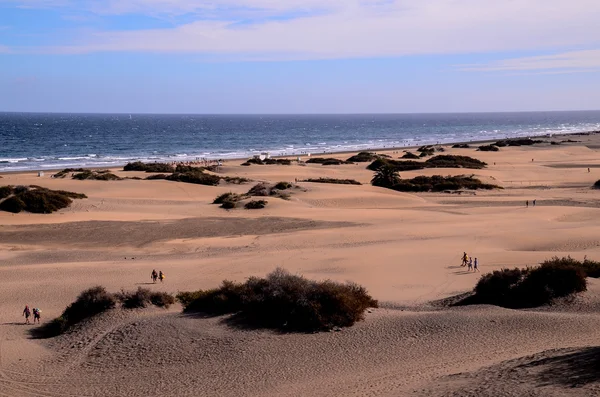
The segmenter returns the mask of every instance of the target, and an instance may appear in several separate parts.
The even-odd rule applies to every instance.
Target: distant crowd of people
[[[186,166],[198,166],[207,167],[215,165],[218,166],[222,166],[222,165],[224,161],[220,159],[218,160],[214,160],[203,158],[196,158],[195,160],[183,161],[175,161],[171,162],[171,165],[175,166],[175,167],[179,165]]]
[[[464,252],[462,258],[462,262],[461,266],[463,267],[467,266],[468,267],[468,271],[479,272],[478,265],[478,260],[479,259],[470,257],[466,252]]]

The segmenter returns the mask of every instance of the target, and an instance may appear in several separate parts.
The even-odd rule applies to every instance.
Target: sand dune
[[[406,194],[368,185],[373,173],[363,164],[332,166],[240,166],[241,161],[226,162],[222,173],[273,182],[322,177],[357,179],[363,186],[299,183],[288,200],[271,197],[265,210],[224,210],[211,203],[217,195],[227,192],[245,193],[254,183],[211,187],[157,180],[90,181],[38,178],[33,173],[3,174],[2,185],[33,184],[85,193],[90,198],[76,201],[71,207],[51,215],[0,213],[0,376],[0,396],[326,396],[337,395],[360,396],[509,396],[600,395],[599,380],[592,376],[600,333],[600,283],[591,279],[590,289],[570,303],[530,310],[517,311],[485,306],[444,309],[430,303],[471,290],[480,276],[458,266],[463,250],[479,258],[481,271],[535,264],[556,254],[600,260],[600,191],[589,188],[599,179],[600,158],[593,146],[598,135],[582,137],[585,142],[555,146],[504,148],[499,152],[477,152],[471,149],[447,149],[447,153],[473,156],[487,162],[490,167],[473,172],[487,182],[500,184],[505,189],[458,194],[436,193]],[[57,315],[85,288],[99,284],[113,291],[143,287],[170,292],[214,287],[224,279],[241,281],[250,276],[263,275],[279,266],[314,279],[350,280],[364,285],[383,304],[354,327],[337,332],[314,334],[287,334],[231,328],[220,318],[183,317],[178,307],[165,310],[116,311],[100,316],[67,335],[47,340],[32,339],[20,315],[25,304],[42,307],[44,322]],[[402,177],[471,174],[469,169],[430,169],[400,173]],[[166,283],[148,285],[151,269],[166,271]],[[143,176],[147,174],[116,171],[120,176]],[[525,208],[525,201],[535,199],[537,206]]]

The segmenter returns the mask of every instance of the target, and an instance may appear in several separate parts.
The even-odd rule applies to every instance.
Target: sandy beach
[[[600,260],[600,191],[590,188],[600,177],[600,134],[554,137],[550,140],[570,139],[578,142],[502,148],[496,153],[446,147],[444,153],[471,156],[489,164],[482,170],[434,169],[400,172],[402,179],[422,175],[472,175],[504,189],[461,193],[403,193],[369,185],[374,172],[366,170],[367,163],[326,166],[310,164],[240,166],[243,161],[226,161],[218,173],[252,179],[252,183],[207,186],[159,180],[84,181],[38,177],[36,172],[1,174],[0,185],[35,185],[87,194],[87,199],[77,200],[68,208],[52,214],[0,213],[0,396],[430,396],[600,396],[599,356],[600,324],[600,280],[589,279],[588,291],[569,301],[538,309],[512,310],[487,305],[452,308],[443,308],[434,302],[472,290],[481,275],[500,268],[532,266],[556,255]],[[56,317],[86,288],[100,284],[113,292],[143,287],[175,293],[218,286],[223,279],[242,281],[251,276],[263,276],[278,267],[317,280],[353,281],[365,286],[382,307],[368,311],[365,321],[337,332],[310,334],[279,334],[271,331],[234,329],[222,323],[221,318],[184,317],[178,304],[169,309],[117,310],[97,317],[68,334],[49,339],[32,339],[21,315],[25,304],[41,308],[43,322]],[[217,195],[228,192],[245,193],[258,181],[277,182],[322,177],[356,179],[361,186],[297,182],[288,200],[268,198],[268,206],[261,210],[224,210],[211,203]],[[459,263],[463,250],[478,258],[481,273],[467,272]],[[158,284],[149,283],[152,269],[165,271],[166,281]],[[147,173],[113,171],[121,177],[146,177]],[[381,152],[399,159],[404,148]],[[536,206],[525,207],[525,201],[536,200]],[[325,156],[347,159],[345,153]]]

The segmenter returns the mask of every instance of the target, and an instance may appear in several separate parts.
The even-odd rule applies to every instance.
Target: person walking
[[[26,305],[23,311],[23,316],[25,316],[25,322],[26,324],[30,324],[30,322],[29,318],[31,314],[31,312],[28,306],[29,305]]]
[[[476,257],[474,260],[474,265],[473,263],[474,268],[474,272],[477,271],[475,272],[479,272],[478,265],[478,260]]]
[[[154,283],[156,283],[158,276],[157,271],[153,269],[152,273],[151,274],[151,278]]]
[[[462,262],[461,266],[463,266],[463,267],[467,265],[468,260],[468,256],[466,252],[464,252],[462,258]]]
[[[159,279],[161,283],[162,283],[165,277],[164,273],[161,271],[159,271]]]
[[[532,203],[533,203],[533,207],[537,206],[536,205],[536,199],[534,199]]]
[[[474,270],[473,269],[473,260],[471,257],[469,260],[468,267],[468,271]]]
[[[35,324],[37,320],[38,325],[39,323],[40,325],[41,316],[41,312],[39,308],[34,308],[33,311],[33,318],[34,316],[33,322]]]
[[[529,205],[529,200],[527,200],[526,202],[526,206],[528,209]]]

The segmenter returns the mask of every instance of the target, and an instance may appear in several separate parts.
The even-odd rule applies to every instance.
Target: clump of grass
[[[367,167],[368,170],[376,171],[380,168],[385,166],[390,167],[399,172],[407,171],[418,170],[426,168],[425,162],[421,162],[410,160],[401,161],[381,158],[376,160]]]
[[[85,170],[82,172],[73,174],[71,179],[82,180],[99,180],[108,181],[117,180],[121,180],[123,179],[114,174],[107,171],[99,171]]]
[[[268,201],[262,200],[253,200],[248,202],[244,205],[245,210],[246,209],[261,209],[265,208],[268,203]]]
[[[334,158],[320,158],[316,157],[318,158],[311,158],[306,161],[306,163],[312,163],[324,165],[336,165],[349,164],[353,164],[353,162],[349,161],[342,160]]]
[[[420,156],[410,152],[407,152],[400,158],[405,159],[419,159],[420,157]]]
[[[198,167],[178,164],[175,169],[175,172],[181,173],[192,172],[201,172],[205,171],[205,167]]]
[[[221,179],[219,176],[214,175],[205,173],[201,171],[191,171],[182,173],[176,172],[166,177],[166,180],[196,184],[206,185],[211,186],[215,186],[219,184]]]
[[[546,304],[551,303],[553,299],[567,296],[587,290],[586,274],[584,264],[569,257],[561,258],[555,257],[544,262],[538,268],[514,269],[504,269],[483,275],[475,287],[473,295],[458,304],[490,304],[510,308],[523,308],[536,307]]]
[[[240,165],[247,166],[248,166],[252,164],[257,165],[291,165],[291,160],[287,159],[275,159],[271,158],[263,160],[258,159],[254,157],[249,159],[245,162]]]
[[[486,167],[487,163],[467,156],[453,155],[439,155],[428,159],[425,163],[427,168],[459,168],[478,169],[482,169]]]
[[[492,144],[490,145],[485,145],[479,146],[478,151],[487,152],[491,152],[489,151],[495,152],[499,151],[499,150],[498,146]]]
[[[377,154],[372,152],[362,151],[364,152],[360,152],[357,154],[352,156],[345,161],[353,163],[364,162],[371,162],[376,160],[380,158],[380,155]]]
[[[167,174],[152,174],[154,175],[150,175],[143,179],[148,180],[164,180],[168,178],[170,176]]]
[[[355,185],[361,185],[361,183],[355,180],[351,179],[345,179],[325,178],[311,178],[304,180],[301,182],[320,183],[340,184]]]
[[[222,178],[225,182],[233,184],[241,184],[251,182],[251,180],[247,178],[239,177],[234,177],[226,176]]]
[[[451,147],[454,148],[456,148],[467,149],[471,147],[467,144],[461,143],[463,144],[457,143],[459,144],[455,144]]]
[[[25,185],[12,188],[11,194],[0,203],[0,210],[15,213],[26,211],[33,213],[51,213],[67,207],[72,203],[72,199],[80,199],[87,198],[87,195],[60,190],[52,190],[37,186],[26,187]],[[9,189],[5,189],[5,193],[9,191]]]
[[[122,291],[114,295],[122,304],[123,308],[129,309],[140,308],[145,308],[151,305],[168,308],[175,303],[175,298],[171,295],[165,292],[153,291],[140,287],[135,291]]]
[[[434,192],[453,191],[462,189],[473,190],[488,190],[501,188],[498,186],[484,183],[475,177],[462,175],[458,176],[443,176],[436,175],[432,176],[420,176],[410,179],[402,179],[397,183],[389,187],[394,190],[406,192]]]
[[[163,163],[145,163],[138,161],[137,162],[129,163],[124,166],[123,171],[142,171],[150,173],[171,173],[175,171],[175,168],[171,164]]]
[[[11,186],[3,186],[1,187],[0,188],[0,200],[1,200],[8,197],[13,194],[14,190],[15,189]]]
[[[600,189],[600,180],[599,180],[595,182],[593,186],[596,189]]]
[[[245,197],[232,192],[228,192],[218,196],[214,199],[213,204],[220,204],[221,208],[228,209],[235,208],[238,202],[242,200]]]
[[[275,184],[274,188],[278,190],[284,190],[292,188],[293,186],[291,183],[282,181],[283,182],[277,182],[279,183]]]
[[[430,156],[434,154],[435,152],[435,147],[432,145],[426,145],[419,147],[416,152],[420,152],[420,157]]]
[[[86,170],[82,168],[72,169],[74,168],[67,168],[60,171],[58,172],[53,175],[54,178],[58,178],[62,179],[66,177],[68,174],[76,172],[85,172]]]
[[[545,141],[541,140],[534,140],[530,138],[516,138],[514,139],[508,139],[497,141],[494,145],[498,147],[515,146],[527,146],[542,143]]]
[[[325,331],[337,327],[347,327],[363,319],[364,311],[369,308],[378,306],[378,302],[371,297],[363,287],[350,283],[343,284],[331,281],[312,281],[300,276],[292,275],[283,269],[278,269],[263,278],[252,277],[244,283],[237,283],[226,281],[218,288],[205,291],[199,291],[181,296],[186,301],[184,312],[212,315],[233,314],[230,323],[245,326],[275,329],[287,332],[306,332]]]
[[[133,292],[122,291],[115,294],[107,292],[105,288],[101,286],[96,286],[83,291],[79,295],[74,302],[69,305],[60,316],[38,328],[31,331],[35,336],[45,338],[57,336],[66,332],[76,325],[88,319],[112,309],[120,302],[122,307],[127,309],[147,307],[150,304],[160,307],[166,308],[175,303],[175,299],[172,295],[162,292],[156,292],[141,288]]]

